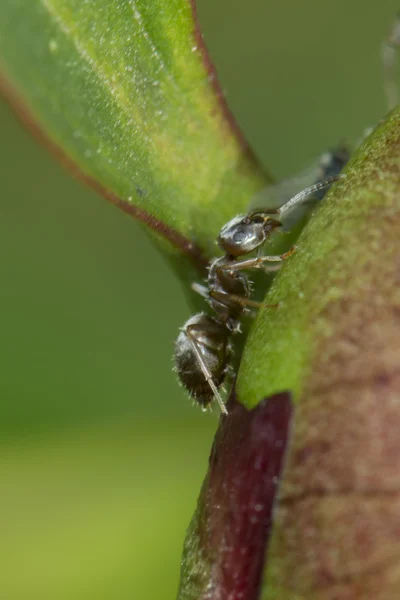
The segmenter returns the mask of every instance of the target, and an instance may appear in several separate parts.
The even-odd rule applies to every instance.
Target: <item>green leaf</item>
[[[224,102],[194,19],[194,5],[187,0],[90,0],[2,0],[0,8],[0,57],[3,76],[1,87],[24,120],[71,168],[111,201],[149,226],[162,244],[163,251],[178,258],[185,254],[201,268],[214,253],[214,239],[222,224],[246,206],[251,195],[265,184],[265,178],[239,133]]]

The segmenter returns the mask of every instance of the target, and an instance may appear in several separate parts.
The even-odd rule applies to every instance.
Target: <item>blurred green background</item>
[[[0,448],[0,600],[107,599],[169,600],[175,598],[183,538],[204,475],[217,417],[193,408],[175,381],[171,368],[171,353],[178,328],[190,314],[180,285],[134,221],[76,182],[22,130],[5,103],[0,103],[0,179],[2,186],[0,209],[0,309],[1,313]],[[288,176],[343,138],[353,141],[385,114],[379,46],[399,5],[388,0],[376,3],[342,0],[328,1],[198,0],[198,10],[204,34],[231,106],[246,135],[267,168],[278,177]]]

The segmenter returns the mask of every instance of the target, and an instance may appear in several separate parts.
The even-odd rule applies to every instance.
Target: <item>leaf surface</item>
[[[183,253],[200,267],[215,253],[213,243],[220,226],[234,214],[245,209],[252,194],[265,184],[265,178],[241,136],[224,102],[195,21],[194,6],[187,0],[3,0],[0,7],[0,64],[3,75],[1,87],[25,121],[70,166],[110,200],[148,225],[162,242],[164,251],[179,257]]]

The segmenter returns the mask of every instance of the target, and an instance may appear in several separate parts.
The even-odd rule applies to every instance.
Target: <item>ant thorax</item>
[[[247,276],[242,273],[229,269],[235,259],[229,255],[215,259],[210,265],[208,277],[208,302],[220,321],[225,324],[232,333],[238,330],[240,318],[245,310],[243,300],[250,298],[251,292],[251,284]]]

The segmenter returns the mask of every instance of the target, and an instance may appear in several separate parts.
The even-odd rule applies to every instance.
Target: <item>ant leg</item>
[[[291,256],[296,250],[296,248],[294,245],[289,251],[281,255],[268,256],[264,256],[247,259],[226,264],[224,264],[218,267],[218,270],[223,271],[230,271],[261,268],[265,262],[281,262],[285,260]]]
[[[264,307],[277,307],[279,304],[274,304],[268,305],[261,302],[254,301],[250,299],[244,297],[229,293],[215,290],[210,290],[205,286],[204,286],[195,282],[191,284],[192,289],[206,299],[209,300],[210,297],[214,298],[218,300],[230,299],[241,305],[259,309],[259,308]],[[280,265],[276,265],[267,270],[274,271],[280,268]]]
[[[281,263],[275,263],[277,264],[265,265],[264,268],[264,272],[268,273],[272,273],[276,272],[280,270],[282,265]],[[256,256],[258,257],[262,257],[263,255],[263,247],[261,246],[257,249],[257,252]]]
[[[192,290],[199,294],[203,297],[207,299],[209,297],[208,288],[205,286],[196,282],[193,282],[191,285]]]
[[[259,309],[262,307],[272,308],[276,308],[280,305],[278,303],[272,304],[266,304],[262,302],[258,302],[244,297],[229,293],[214,290],[209,291],[209,296],[218,300],[232,300],[238,304],[243,306],[247,306],[253,308]]]
[[[204,376],[212,391],[214,396],[218,403],[223,414],[228,415],[228,412],[221,396],[215,384],[211,374],[204,360],[197,340],[192,331],[197,328],[189,325],[185,330],[185,332],[192,345]]]
[[[400,45],[400,14],[397,14],[387,38],[382,45],[382,57],[384,76],[384,87],[388,108],[390,111],[399,103],[398,86],[396,79],[396,75],[395,71],[396,61]]]
[[[277,264],[269,265],[264,265],[264,267],[263,269],[265,273],[273,273],[277,272],[281,269],[282,265],[282,263],[275,263]]]

